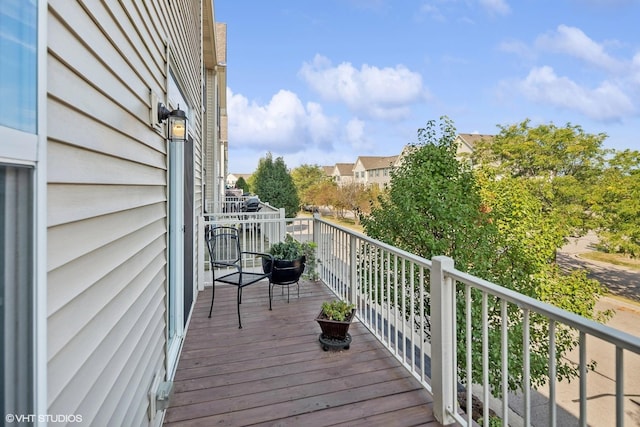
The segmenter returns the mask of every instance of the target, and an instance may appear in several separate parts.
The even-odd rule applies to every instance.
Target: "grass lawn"
[[[324,214],[320,216],[324,220],[344,227],[349,228],[357,232],[364,234],[364,228],[359,224],[355,224],[355,220],[348,218],[340,219],[333,215],[328,215]],[[306,212],[299,212],[297,216],[304,217],[309,217],[312,215]]]
[[[605,262],[611,264],[627,267],[632,269],[640,271],[640,259],[636,259],[630,258],[624,255],[593,251],[579,254],[581,258],[587,259],[595,261]]]

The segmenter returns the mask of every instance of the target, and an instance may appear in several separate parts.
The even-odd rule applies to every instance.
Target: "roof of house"
[[[322,168],[326,176],[331,176],[333,173],[335,166],[322,166]]]
[[[495,135],[482,134],[475,134],[461,133],[457,135],[461,140],[471,148],[474,148],[475,144],[479,141],[484,139],[485,140],[492,141]]]
[[[366,170],[379,169],[387,168],[393,166],[398,158],[398,154],[393,156],[361,156],[357,158]]]
[[[335,166],[341,176],[352,176],[353,174],[353,170],[354,164],[352,163],[336,163]]]
[[[234,175],[232,176],[236,178],[237,179],[242,178],[245,180],[247,180],[252,174],[233,173],[228,174],[230,175]]]

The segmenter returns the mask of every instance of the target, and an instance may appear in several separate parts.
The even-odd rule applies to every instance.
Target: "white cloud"
[[[345,128],[345,138],[349,145],[356,150],[363,150],[370,149],[370,142],[366,136],[365,129],[365,122],[357,118],[352,118],[347,124]]]
[[[536,102],[549,104],[562,108],[577,111],[591,118],[604,121],[621,119],[625,115],[633,113],[635,109],[631,99],[618,87],[607,80],[594,89],[589,89],[582,87],[566,77],[558,77],[551,67],[546,66],[533,69],[525,79],[518,83],[518,87],[525,96]]]
[[[261,105],[254,101],[250,101],[244,96],[240,94],[235,94],[228,88],[229,141],[236,147],[248,147],[269,150],[275,152],[292,152],[299,151],[311,145],[322,145],[331,144],[334,138],[337,119],[326,116],[319,104],[309,103],[305,106],[295,93],[285,90],[281,90],[273,96],[267,104]]]
[[[632,61],[632,65],[631,78],[632,82],[640,87],[640,53],[638,53],[633,57]]]
[[[299,73],[306,83],[324,99],[330,101],[343,103],[353,112],[363,116],[384,120],[398,120],[408,117],[410,113],[410,107],[415,104],[424,102],[427,98],[427,92],[423,85],[421,75],[408,69],[402,65],[398,65],[394,68],[380,68],[363,64],[361,68],[357,69],[347,62],[334,67],[329,59],[317,54],[311,63],[304,63]]]
[[[532,49],[526,44],[520,41],[516,40],[510,40],[499,43],[498,49],[503,52],[514,54],[522,58],[529,60],[533,60],[536,56]]]
[[[427,16],[438,22],[446,22],[446,18],[439,8],[435,5],[430,3],[424,3],[419,7],[418,18],[419,20],[423,16]]]
[[[480,5],[491,13],[496,14],[502,15],[506,15],[510,13],[510,8],[508,4],[505,0],[479,0]]]
[[[578,28],[560,25],[555,32],[549,33],[538,37],[536,41],[536,46],[541,49],[553,52],[562,53],[575,57],[597,67],[611,71],[619,71],[622,67],[622,63],[606,53],[604,47],[591,39],[584,32]]]

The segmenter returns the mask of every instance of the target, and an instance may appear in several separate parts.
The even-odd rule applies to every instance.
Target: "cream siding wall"
[[[202,210],[202,109],[201,4],[188,0],[129,2],[113,2],[50,0],[48,19],[48,214],[47,280],[48,284],[48,414],[81,414],[86,425],[142,425],[148,423],[148,392],[155,373],[165,370],[165,331],[167,271],[167,148],[163,126],[152,127],[149,123],[152,93],[165,103],[169,60],[193,112],[189,128],[194,141],[194,221]],[[194,255],[200,242],[194,237]],[[195,257],[194,272],[200,270]],[[164,42],[171,52],[166,54]]]

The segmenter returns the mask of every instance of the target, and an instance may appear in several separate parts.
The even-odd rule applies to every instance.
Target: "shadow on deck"
[[[354,339],[349,350],[323,351],[318,340],[320,329],[315,320],[322,301],[334,298],[332,294],[323,284],[303,282],[298,300],[293,287],[290,304],[277,290],[272,312],[268,310],[268,291],[266,282],[245,288],[241,306],[243,329],[238,329],[235,298],[236,287],[216,286],[216,297],[212,319],[207,318],[211,296],[211,287],[199,293],[185,341],[174,382],[174,389],[165,418],[165,425],[240,426],[256,425],[299,426],[359,425],[402,426],[440,426],[433,416],[432,397],[360,323],[353,323],[349,331]]]

